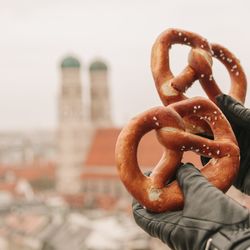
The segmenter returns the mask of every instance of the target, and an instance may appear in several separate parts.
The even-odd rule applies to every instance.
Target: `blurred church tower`
[[[99,60],[92,62],[89,68],[90,80],[90,93],[91,105],[90,112],[92,125],[96,128],[104,127],[108,127],[112,126],[111,112],[110,105],[110,101],[108,81],[108,69],[107,65],[103,62]]]
[[[59,93],[58,108],[58,158],[57,179],[57,192],[73,194],[81,191],[82,184],[80,180],[80,175],[82,172],[84,167],[83,163],[91,142],[94,132],[99,128],[109,127],[112,126],[108,80],[108,66],[103,62],[98,60],[91,63],[89,68],[90,88],[90,106],[88,105],[83,106],[81,79],[81,67],[80,63],[76,58],[69,56],[64,59],[61,64],[61,84]],[[89,113],[91,117],[86,117],[83,112]],[[86,108],[90,108],[90,112],[87,112]]]
[[[84,154],[86,145],[84,133],[86,133],[84,128],[82,96],[81,75],[81,65],[77,59],[69,56],[64,59],[61,64],[61,84],[59,93],[58,108],[58,159],[57,180],[57,191],[64,193],[75,193],[79,192],[81,187],[80,174],[82,170]]]

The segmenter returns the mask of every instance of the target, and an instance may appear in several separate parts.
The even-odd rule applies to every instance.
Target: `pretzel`
[[[190,69],[194,78],[189,82],[185,83],[185,81],[178,81],[178,77],[173,79],[171,84],[174,89],[178,91],[184,93],[188,86],[189,88],[195,80],[199,79],[200,82],[204,90],[210,99],[214,102],[216,102],[215,97],[220,94],[222,94],[222,92],[214,79],[211,66],[208,64],[204,64],[204,58],[202,58],[197,50],[192,49],[189,55],[189,59],[188,61]],[[239,61],[229,50],[222,46],[218,44],[211,44],[212,52],[213,57],[217,58],[227,69],[229,73],[231,80],[231,88],[228,94],[242,103],[245,102],[247,83],[246,77],[243,69]],[[185,76],[185,70],[182,74]]]
[[[243,69],[240,64],[239,60],[227,49],[220,45],[216,44],[209,44],[206,39],[194,33],[177,29],[168,29],[159,36],[153,45],[151,59],[151,67],[156,86],[163,103],[167,105],[174,102],[182,100],[187,98],[183,94],[188,87],[190,87],[195,80],[200,80],[203,88],[213,102],[215,99],[215,95],[222,93],[214,79],[212,73],[212,56],[216,57],[221,62],[224,64],[229,72],[231,79],[231,89],[228,95],[232,95],[236,99],[244,103],[246,92],[246,77]],[[172,73],[169,64],[169,50],[172,44],[184,44],[192,47],[189,57],[189,65],[176,78]]]
[[[246,76],[242,67],[239,60],[236,58],[234,54],[224,47],[218,44],[211,44],[212,51],[213,57],[217,58],[220,62],[222,62],[227,69],[229,73],[231,80],[231,88],[229,92],[229,95],[237,100],[243,104],[244,104],[247,90],[247,81]],[[207,86],[203,86],[203,87],[209,97],[209,90],[206,88],[210,88],[209,87],[208,83]],[[213,78],[210,77],[209,81],[213,81],[213,83],[211,84],[217,85]],[[211,96],[210,98],[214,100]]]
[[[185,86],[191,85],[195,79],[196,75],[194,70],[188,65],[179,76],[175,77],[171,71],[169,63],[169,50],[173,44],[184,44],[190,46],[200,55],[199,62],[205,64],[204,70],[212,66],[212,54],[210,46],[207,40],[197,34],[190,32],[182,30],[176,29],[168,29],[159,36],[155,42],[152,48],[151,59],[151,68],[152,72],[158,92],[163,103],[166,105],[188,98],[180,92],[175,89],[172,85],[172,81],[174,80],[182,82]]]
[[[159,36],[153,46],[151,58],[151,67],[157,90],[164,105],[167,105],[187,98],[183,93],[192,85],[194,81],[199,80],[208,97],[214,102],[216,96],[222,93],[215,80],[212,73],[212,56],[215,57],[225,65],[230,75],[231,81],[231,90],[228,94],[244,104],[246,93],[246,89],[247,83],[245,74],[238,59],[227,49],[217,44],[209,44],[206,39],[194,33],[177,29],[168,29]],[[171,71],[169,63],[169,50],[172,44],[184,44],[192,47],[188,60],[188,65],[178,76],[174,76]],[[187,120],[187,124],[193,124],[194,128],[190,127],[190,131],[196,133],[202,132],[208,130],[205,124],[191,118]]]
[[[127,189],[136,200],[151,211],[158,212],[177,210],[183,208],[183,195],[176,181],[172,182],[166,186],[165,182],[175,175],[176,169],[180,164],[184,151],[192,151],[198,154],[212,158],[201,170],[204,176],[215,186],[225,192],[231,185],[238,171],[239,163],[239,150],[236,139],[229,123],[223,114],[215,104],[211,100],[200,97],[183,100],[165,107],[156,107],[144,112],[133,119],[123,128],[118,138],[116,146],[116,162],[119,174],[122,181]],[[143,175],[138,165],[137,158],[137,148],[142,137],[151,130],[155,130],[159,141],[164,147],[164,152],[162,157],[159,162],[155,167],[149,177]],[[214,140],[212,140],[195,135],[185,131],[185,125],[182,117],[188,117],[194,115],[205,121],[211,128],[214,135]]]

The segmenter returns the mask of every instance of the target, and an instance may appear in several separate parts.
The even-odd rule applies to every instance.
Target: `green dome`
[[[106,71],[108,69],[107,66],[104,62],[100,61],[95,61],[92,63],[91,64],[89,68],[90,71]]]
[[[63,60],[61,64],[61,68],[79,68],[80,66],[80,62],[75,58],[71,56],[66,57],[64,60]]]

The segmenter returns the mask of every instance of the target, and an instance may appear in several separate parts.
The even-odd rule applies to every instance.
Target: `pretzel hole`
[[[207,96],[203,89],[198,80],[196,80],[190,88],[189,88],[185,91],[185,95],[188,97],[199,96],[203,97],[207,97]]]
[[[229,73],[226,68],[218,59],[214,58],[213,59],[213,76],[215,80],[218,84],[218,85],[223,93],[229,93],[230,88],[231,84],[230,76]]]
[[[138,146],[137,157],[138,163],[140,167],[141,172],[144,173],[148,171],[152,171],[157,164],[160,160],[163,154],[164,150],[164,148],[158,141],[154,129],[143,136]],[[200,157],[197,153],[190,151],[185,151],[183,155],[182,162],[183,163],[191,163],[197,167],[197,168],[201,168],[202,167],[202,163],[200,159]],[[171,182],[175,179],[175,177],[171,177],[169,181],[168,179],[166,184],[167,184]],[[176,168],[178,167],[177,165]]]
[[[170,68],[173,74],[176,75],[183,71],[183,70],[188,64],[187,58],[190,51],[190,47],[189,46],[185,46],[178,44],[174,44],[169,51],[169,60]]]
[[[169,52],[169,60],[170,68],[174,76],[178,76],[188,65],[188,56],[191,49],[189,46],[184,46],[179,44],[175,44]],[[197,80],[193,83],[191,87],[187,88],[188,89],[184,92],[186,93],[187,97],[197,96],[201,96],[206,97],[208,96],[206,94]]]
[[[144,173],[145,172],[153,169],[157,164],[161,158],[162,155],[164,151],[163,147],[158,141],[155,134],[155,131],[152,130],[143,136],[138,146],[137,157],[138,163],[142,172]]]

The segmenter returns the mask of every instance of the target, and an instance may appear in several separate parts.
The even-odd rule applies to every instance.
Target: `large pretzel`
[[[246,93],[246,77],[238,59],[227,49],[217,44],[209,44],[206,39],[194,33],[177,29],[168,29],[159,36],[153,45],[151,59],[151,66],[157,89],[162,100],[165,105],[187,98],[182,94],[195,80],[199,80],[204,88],[208,96],[214,101],[216,95],[220,94],[221,92],[213,77],[211,68],[212,64],[212,56],[218,58],[226,67],[229,72],[231,79],[231,89],[229,94],[231,95],[239,101],[244,102]],[[172,74],[169,63],[169,50],[173,44],[183,44],[193,47],[189,56],[189,65],[176,77]],[[175,88],[179,85],[179,89]]]
[[[151,58],[151,67],[157,90],[164,105],[167,105],[187,98],[183,93],[192,85],[195,80],[199,80],[203,88],[210,99],[215,102],[215,97],[222,93],[215,80],[212,73],[212,56],[218,58],[226,67],[230,75],[231,81],[231,88],[229,94],[240,102],[244,103],[245,100],[247,83],[245,74],[238,59],[227,49],[217,44],[209,44],[206,39],[194,33],[177,29],[168,29],[159,36],[153,46]],[[178,76],[174,76],[171,71],[169,63],[169,50],[173,44],[184,44],[192,47],[188,60],[188,65]],[[201,132],[207,129],[204,124],[205,123],[194,121],[192,117],[188,122],[198,125],[194,128],[189,129],[194,132]]]
[[[182,159],[183,151],[193,151],[198,154],[213,158],[201,170],[205,177],[221,190],[226,191],[232,183],[237,173],[239,164],[239,150],[236,140],[229,123],[217,106],[212,102],[205,98],[197,97],[198,98],[187,99],[170,105],[166,107],[157,107],[149,110],[139,115],[130,121],[122,130],[118,138],[116,148],[116,161],[120,177],[127,189],[139,202],[150,210],[156,212],[160,212],[180,209],[183,205],[183,196],[176,181],[165,186],[166,182],[173,176]],[[138,145],[143,135],[151,130],[156,130],[158,140],[164,147],[164,153],[161,159],[149,177],[144,176],[138,165],[137,158],[137,151]],[[182,117],[187,117],[191,115],[194,115],[205,121],[211,128],[214,135],[214,140],[205,138],[186,132],[184,123]]]

